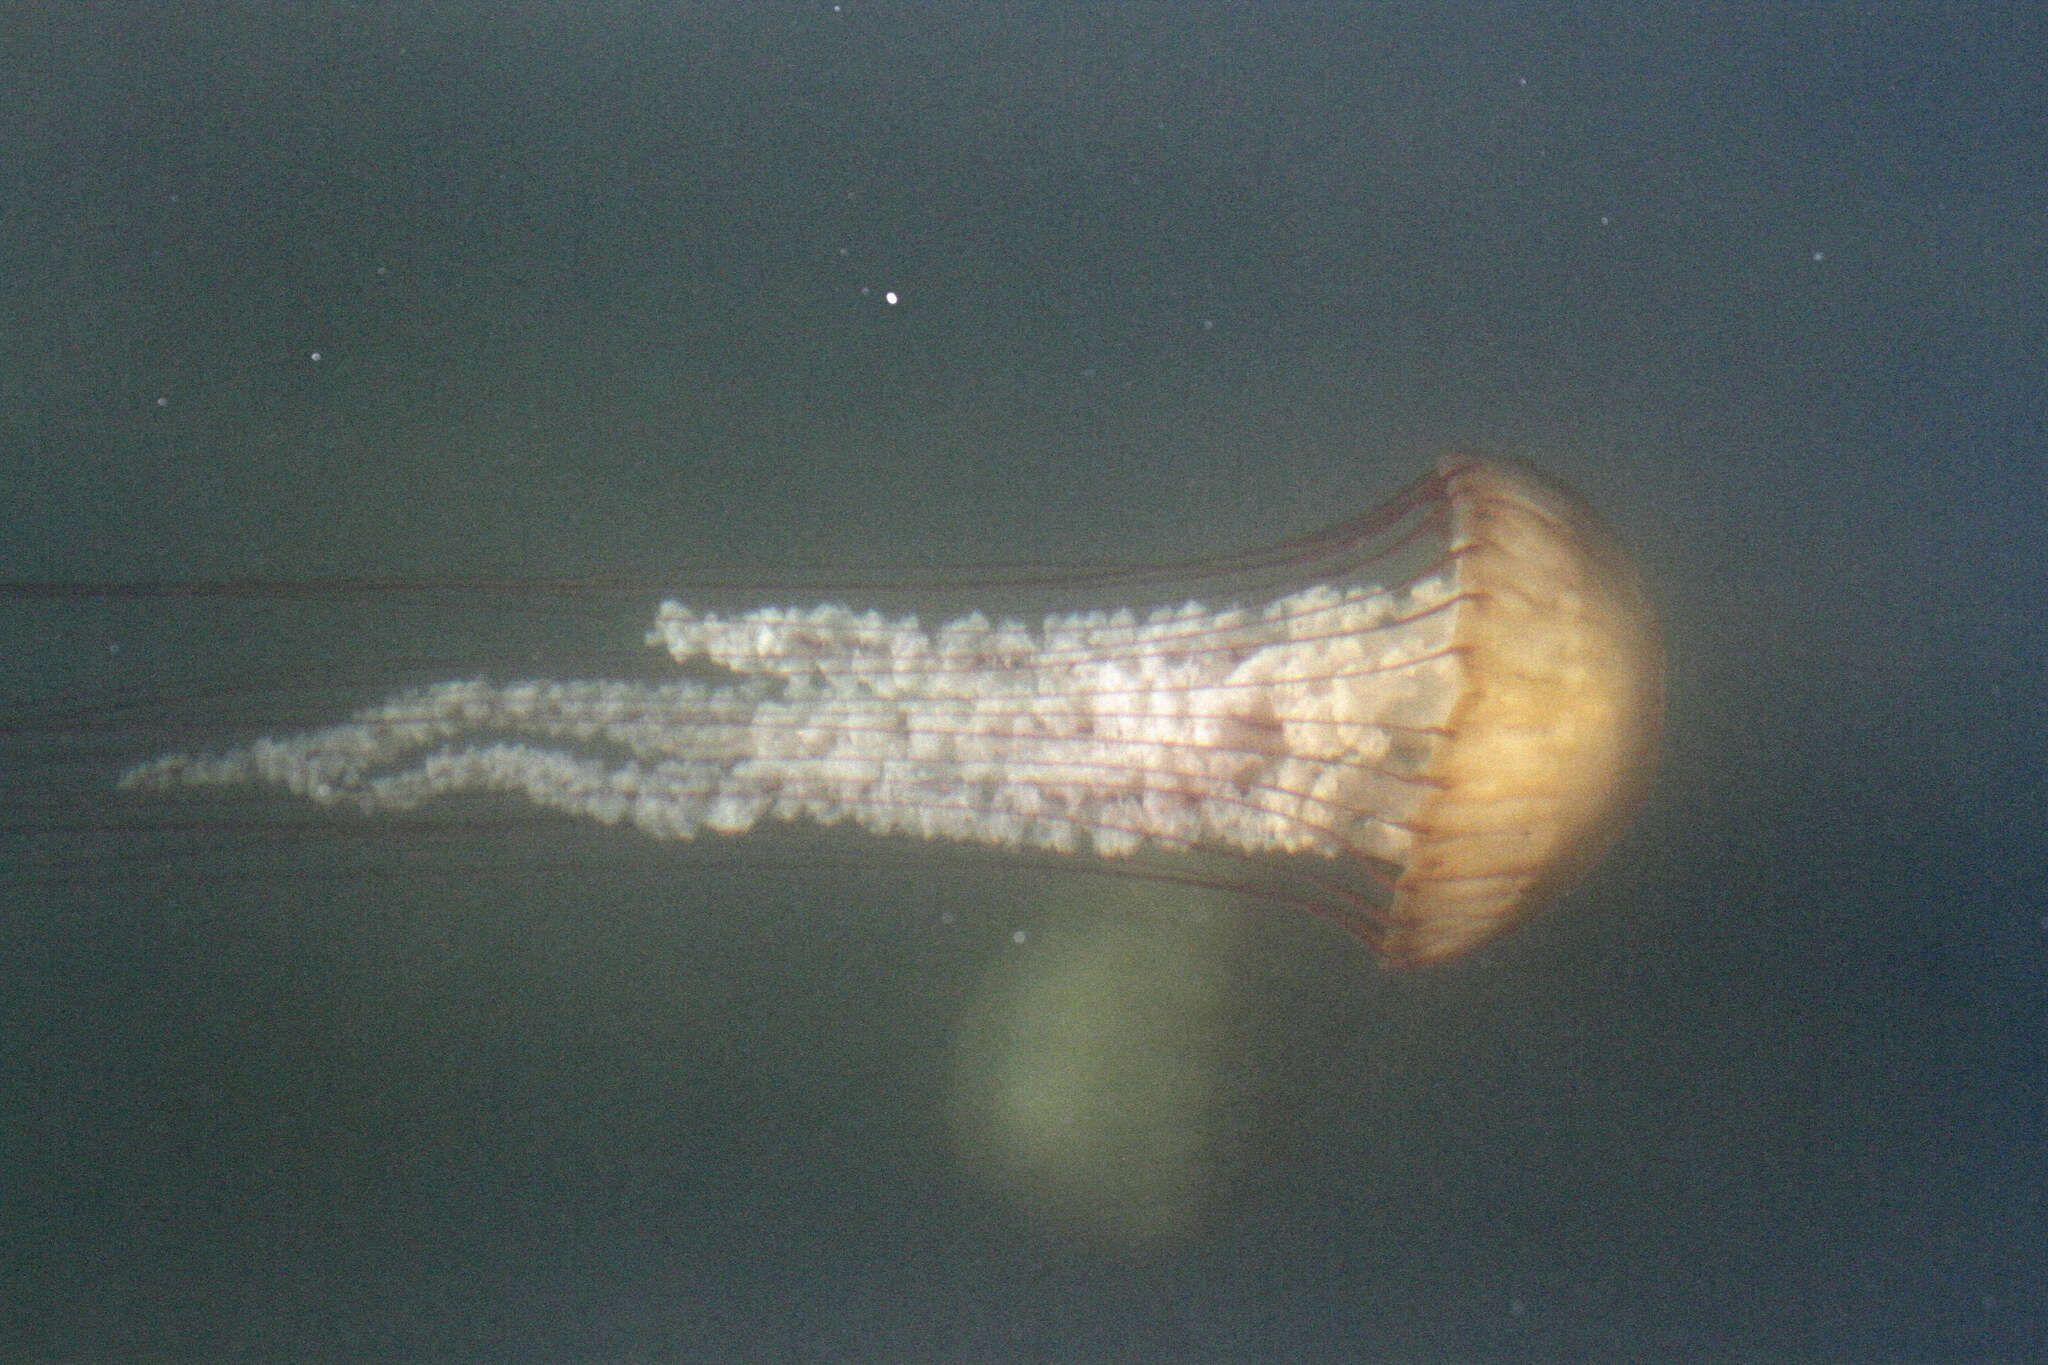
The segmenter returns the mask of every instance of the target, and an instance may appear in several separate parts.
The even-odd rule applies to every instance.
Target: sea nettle
[[[1327,918],[1395,965],[1438,963],[1482,944],[1551,899],[1608,846],[1642,787],[1661,718],[1659,638],[1639,578],[1612,533],[1580,499],[1525,465],[1458,455],[1369,513],[1271,548],[1172,566],[990,581],[1011,596],[1097,595],[1032,616],[966,610],[934,625],[852,600],[718,612],[664,600],[645,637],[667,660],[654,676],[447,680],[410,685],[348,715],[220,748],[179,748],[107,773],[100,797],[176,810],[200,792],[283,790],[318,807],[412,817],[469,797],[510,798],[660,840],[744,844],[765,821],[854,826],[882,838],[978,845],[1015,857],[1234,888]],[[489,585],[270,584],[80,585],[71,595],[143,601],[462,593]],[[14,726],[17,745],[145,733],[136,713],[106,707]],[[16,585],[17,598],[62,597],[58,586]]]

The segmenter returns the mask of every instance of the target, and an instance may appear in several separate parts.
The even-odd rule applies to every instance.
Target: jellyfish
[[[222,749],[172,751],[128,767],[118,785],[132,795],[263,784],[323,806],[397,815],[455,796],[506,798],[666,840],[740,839],[769,821],[846,825],[883,838],[976,844],[1028,857],[1246,889],[1330,919],[1395,966],[1441,963],[1477,948],[1558,895],[1616,836],[1645,780],[1661,719],[1661,646],[1640,580],[1613,534],[1579,498],[1524,464],[1455,454],[1374,512],[1263,551],[1197,561],[1167,584],[1142,570],[1074,577],[1128,598],[1026,615],[971,610],[934,624],[845,602],[718,612],[664,600],[645,637],[667,660],[656,677],[438,681],[405,689],[334,722]]]

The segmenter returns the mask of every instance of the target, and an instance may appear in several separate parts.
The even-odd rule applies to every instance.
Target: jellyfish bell
[[[1450,512],[1458,588],[1454,640],[1461,661],[1459,690],[1434,751],[1421,770],[1430,788],[1406,821],[1416,838],[1396,877],[1377,946],[1392,963],[1439,962],[1474,948],[1551,899],[1602,854],[1626,820],[1647,778],[1662,713],[1661,644],[1641,582],[1620,543],[1582,500],[1525,466],[1453,456],[1438,471]]]
[[[840,824],[894,840],[983,846],[1019,858],[1243,889],[1336,922],[1394,964],[1442,962],[1485,942],[1555,895],[1611,841],[1642,783],[1657,730],[1661,692],[1658,642],[1640,584],[1613,536],[1580,500],[1524,465],[1455,455],[1379,509],[1326,531],[1259,551],[1164,567],[985,576],[976,584],[1008,605],[923,620],[836,601],[715,613],[679,596],[662,604],[646,634],[656,666],[580,677],[428,680],[353,711],[227,745],[157,738],[171,752],[122,754],[118,797],[102,782],[93,800],[186,802],[199,794],[283,789],[320,809],[413,819],[453,801],[503,798],[681,843],[746,848],[767,823]],[[89,721],[12,728],[16,737],[119,739],[126,711],[102,710]],[[258,601],[305,599],[304,585],[244,585]],[[166,585],[126,600],[192,602],[195,594]],[[443,605],[455,585],[421,585],[424,598]]]

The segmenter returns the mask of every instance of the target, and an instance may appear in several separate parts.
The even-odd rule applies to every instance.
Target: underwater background
[[[2048,1338],[2048,132],[2039,13],[1998,5],[1085,5],[230,3],[8,7],[0,28],[0,619],[8,797],[0,809],[0,1354],[10,1359],[978,1360],[2038,1360]],[[719,855],[539,818],[461,838],[236,839],[132,827],[113,779],[179,737],[124,729],[112,700],[183,697],[233,741],[266,722],[237,681],[347,679],[346,709],[405,679],[548,667],[550,653],[632,656],[667,581],[896,569],[940,586],[955,563],[1169,562],[1308,532],[1396,492],[1450,448],[1524,456],[1581,490],[1636,551],[1668,636],[1663,764],[1637,822],[1584,884],[1515,935],[1445,968],[1391,973],[1329,929],[1221,898],[959,856],[813,856],[801,830]],[[650,587],[590,601],[532,594],[390,622],[363,596],[110,600],[50,584],[549,580],[588,575]]]

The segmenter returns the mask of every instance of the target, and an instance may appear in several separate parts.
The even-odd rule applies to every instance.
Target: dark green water
[[[1,17],[0,578],[25,581],[612,576],[647,590],[387,603],[358,593],[198,601],[0,600],[7,734],[0,926],[0,1355],[26,1359],[2034,1359],[2048,1338],[2048,1084],[2044,339],[2042,31],[2001,8],[1643,11],[1635,7],[1175,9],[615,5],[40,6]],[[161,748],[329,719],[400,681],[572,670],[644,676],[639,637],[665,584],[898,567],[940,588],[956,562],[1168,560],[1306,531],[1387,495],[1455,445],[1526,455],[1579,487],[1636,549],[1667,621],[1672,693],[1664,767],[1636,828],[1557,912],[1462,964],[1396,977],[1317,925],[1258,913],[1122,993],[1180,1089],[1142,1101],[1196,1134],[1151,1244],[1039,1207],[956,1150],[965,1035],[986,1039],[990,991],[1121,909],[1095,885],[960,857],[919,860],[785,832],[715,859],[614,831],[483,817],[392,829],[203,803],[137,816],[111,778]],[[1017,1028],[1041,1050],[1095,1034]]]

